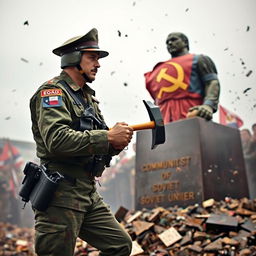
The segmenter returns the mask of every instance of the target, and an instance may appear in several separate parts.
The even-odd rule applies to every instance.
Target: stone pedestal
[[[151,151],[152,130],[137,131],[135,191],[135,209],[149,208],[153,208],[157,206],[161,206],[165,207],[177,205],[183,207],[212,198],[216,200],[221,200],[228,196],[234,198],[248,197],[248,188],[240,137],[240,133],[238,129],[228,127],[198,117],[177,121],[166,125],[166,142],[155,149]]]

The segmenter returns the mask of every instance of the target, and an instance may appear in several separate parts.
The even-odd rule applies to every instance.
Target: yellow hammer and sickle
[[[159,92],[157,96],[157,98],[161,98],[163,92],[173,92],[177,90],[179,88],[183,88],[181,89],[186,90],[188,86],[187,84],[183,82],[184,78],[184,71],[181,65],[178,64],[173,62],[168,62],[167,64],[173,65],[176,68],[177,72],[177,78],[173,77],[165,72],[169,69],[167,68],[162,68],[158,74],[156,80],[157,82],[161,82],[162,79],[164,79],[172,83],[172,85],[168,87],[162,87]]]

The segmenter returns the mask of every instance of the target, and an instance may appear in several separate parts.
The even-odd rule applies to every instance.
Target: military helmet
[[[81,61],[82,52],[85,51],[90,51],[97,52],[99,53],[99,57],[102,58],[108,56],[109,54],[108,52],[100,49],[98,45],[98,33],[97,29],[93,28],[86,34],[82,36],[73,37],[65,42],[59,47],[55,48],[52,52],[57,55],[61,57],[61,68],[79,65]]]

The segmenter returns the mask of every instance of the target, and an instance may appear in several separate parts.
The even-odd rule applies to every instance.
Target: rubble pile
[[[34,252],[34,233],[33,229],[27,228],[21,228],[11,224],[5,223],[0,223],[0,255],[3,256],[31,256],[35,255]]]
[[[166,208],[158,207],[151,210],[144,209],[136,212],[131,212],[121,206],[115,215],[118,220],[128,232],[132,238],[133,242],[132,256],[136,255],[143,256],[217,256],[225,255],[230,256],[256,256],[256,199],[250,200],[245,198],[238,200],[237,199],[225,198],[225,200],[216,202],[214,199],[209,199],[201,204],[197,204],[183,208],[177,206]],[[0,255],[31,256],[35,256],[33,247],[34,241],[34,233],[33,229],[19,227],[4,223],[0,223]],[[77,239],[74,256],[98,256],[99,252],[82,240]]]
[[[249,200],[245,198],[238,200],[229,198],[225,198],[225,200],[217,202],[213,199],[206,200],[201,205],[197,204],[186,208],[181,208],[176,206],[165,209],[160,207],[150,210],[143,210],[135,212],[132,214],[127,213],[121,208],[117,211],[116,216],[131,236],[133,241],[133,250],[131,255],[170,256],[192,256],[196,255],[209,256],[229,255],[230,256],[251,256],[256,255],[256,200]]]

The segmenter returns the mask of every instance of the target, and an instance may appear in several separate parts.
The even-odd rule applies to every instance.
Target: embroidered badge
[[[42,102],[42,106],[45,107],[57,107],[62,106],[62,90],[60,89],[46,89],[41,91]]]

